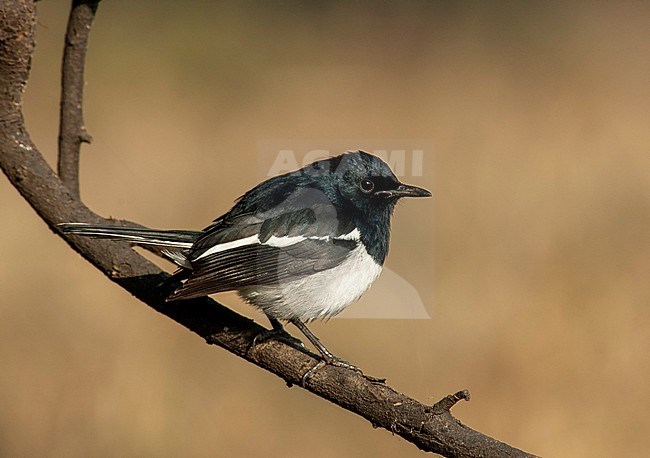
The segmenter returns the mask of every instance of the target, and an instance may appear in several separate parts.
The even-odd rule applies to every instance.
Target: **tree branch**
[[[319,362],[313,354],[274,340],[265,341],[248,350],[254,338],[263,328],[208,298],[185,301],[182,307],[166,302],[157,286],[167,275],[123,243],[61,235],[55,224],[72,221],[104,224],[117,222],[106,220],[95,214],[80,201],[77,188],[70,188],[53,172],[30,139],[23,122],[22,107],[22,93],[29,74],[30,61],[34,46],[35,7],[31,0],[5,0],[0,16],[0,167],[14,186],[44,221],[75,250],[113,281],[153,308],[194,332],[211,344],[217,345],[284,379],[288,385],[299,384],[304,373]],[[435,452],[450,457],[485,457],[492,456],[529,457],[533,456],[484,435],[462,424],[450,414],[450,409],[459,399],[469,399],[469,393],[464,391],[445,397],[433,406],[426,406],[382,383],[375,382],[354,371],[332,366],[325,366],[308,379],[305,389],[367,419],[374,427],[381,427],[401,436],[423,450]],[[81,126],[81,93],[69,98],[64,89],[63,97],[79,102],[71,106],[71,127]],[[75,75],[83,75],[83,58],[70,64]],[[82,79],[67,85],[70,90],[80,89]],[[69,159],[75,156],[66,152],[61,155]],[[74,168],[63,168],[74,175]]]
[[[68,188],[74,197],[79,197],[79,165],[80,147],[82,142],[90,143],[93,139],[87,132],[84,125],[82,105],[83,101],[85,58],[90,31],[99,0],[73,0],[67,27],[62,65],[62,74],[59,133],[58,144],[58,174],[60,179]]]

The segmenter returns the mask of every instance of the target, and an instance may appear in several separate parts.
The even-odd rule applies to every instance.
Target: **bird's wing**
[[[219,218],[204,230],[202,235],[194,242],[193,249],[196,258],[217,245],[234,241],[258,234],[263,241],[272,236],[327,236],[336,237],[350,232],[354,227],[353,221],[320,190],[313,188],[299,188],[266,199],[258,198],[259,204],[240,209],[238,205],[230,212]]]
[[[352,250],[358,246],[359,240],[333,239],[321,239],[297,237],[291,238],[272,238],[266,243],[254,242],[208,255],[192,262],[193,271],[189,279],[171,295],[169,299],[187,299],[219,292],[234,290],[249,286],[275,285],[301,278],[314,273],[335,267],[345,260]]]
[[[170,299],[188,298],[257,285],[271,285],[300,278],[313,273],[334,267],[341,263],[359,243],[359,233],[352,222],[341,217],[331,204],[317,204],[310,207],[271,214],[248,214],[222,218],[206,229],[204,235],[195,242],[189,260],[192,271],[191,276],[180,289],[173,293]]]

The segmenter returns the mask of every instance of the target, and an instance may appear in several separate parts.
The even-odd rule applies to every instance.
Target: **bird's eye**
[[[369,193],[372,192],[375,186],[375,184],[369,179],[364,179],[360,181],[360,186],[361,190],[365,193]]]

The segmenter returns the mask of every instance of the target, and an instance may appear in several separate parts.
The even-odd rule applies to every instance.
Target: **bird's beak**
[[[396,189],[392,190],[380,191],[375,194],[382,195],[388,197],[402,198],[403,197],[429,197],[432,195],[431,192],[423,188],[418,187],[404,184],[400,184]]]

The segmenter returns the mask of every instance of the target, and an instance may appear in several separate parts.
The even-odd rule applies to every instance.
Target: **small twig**
[[[58,174],[61,180],[75,197],[79,197],[79,166],[80,146],[82,142],[90,143],[92,138],[85,129],[82,110],[84,79],[85,58],[91,25],[100,0],[73,0],[65,38],[65,46],[62,65],[62,72],[58,158]]]
[[[448,395],[433,405],[431,411],[435,415],[439,415],[444,413],[448,413],[455,404],[461,400],[470,401],[470,394],[468,390],[462,390],[452,395]]]

